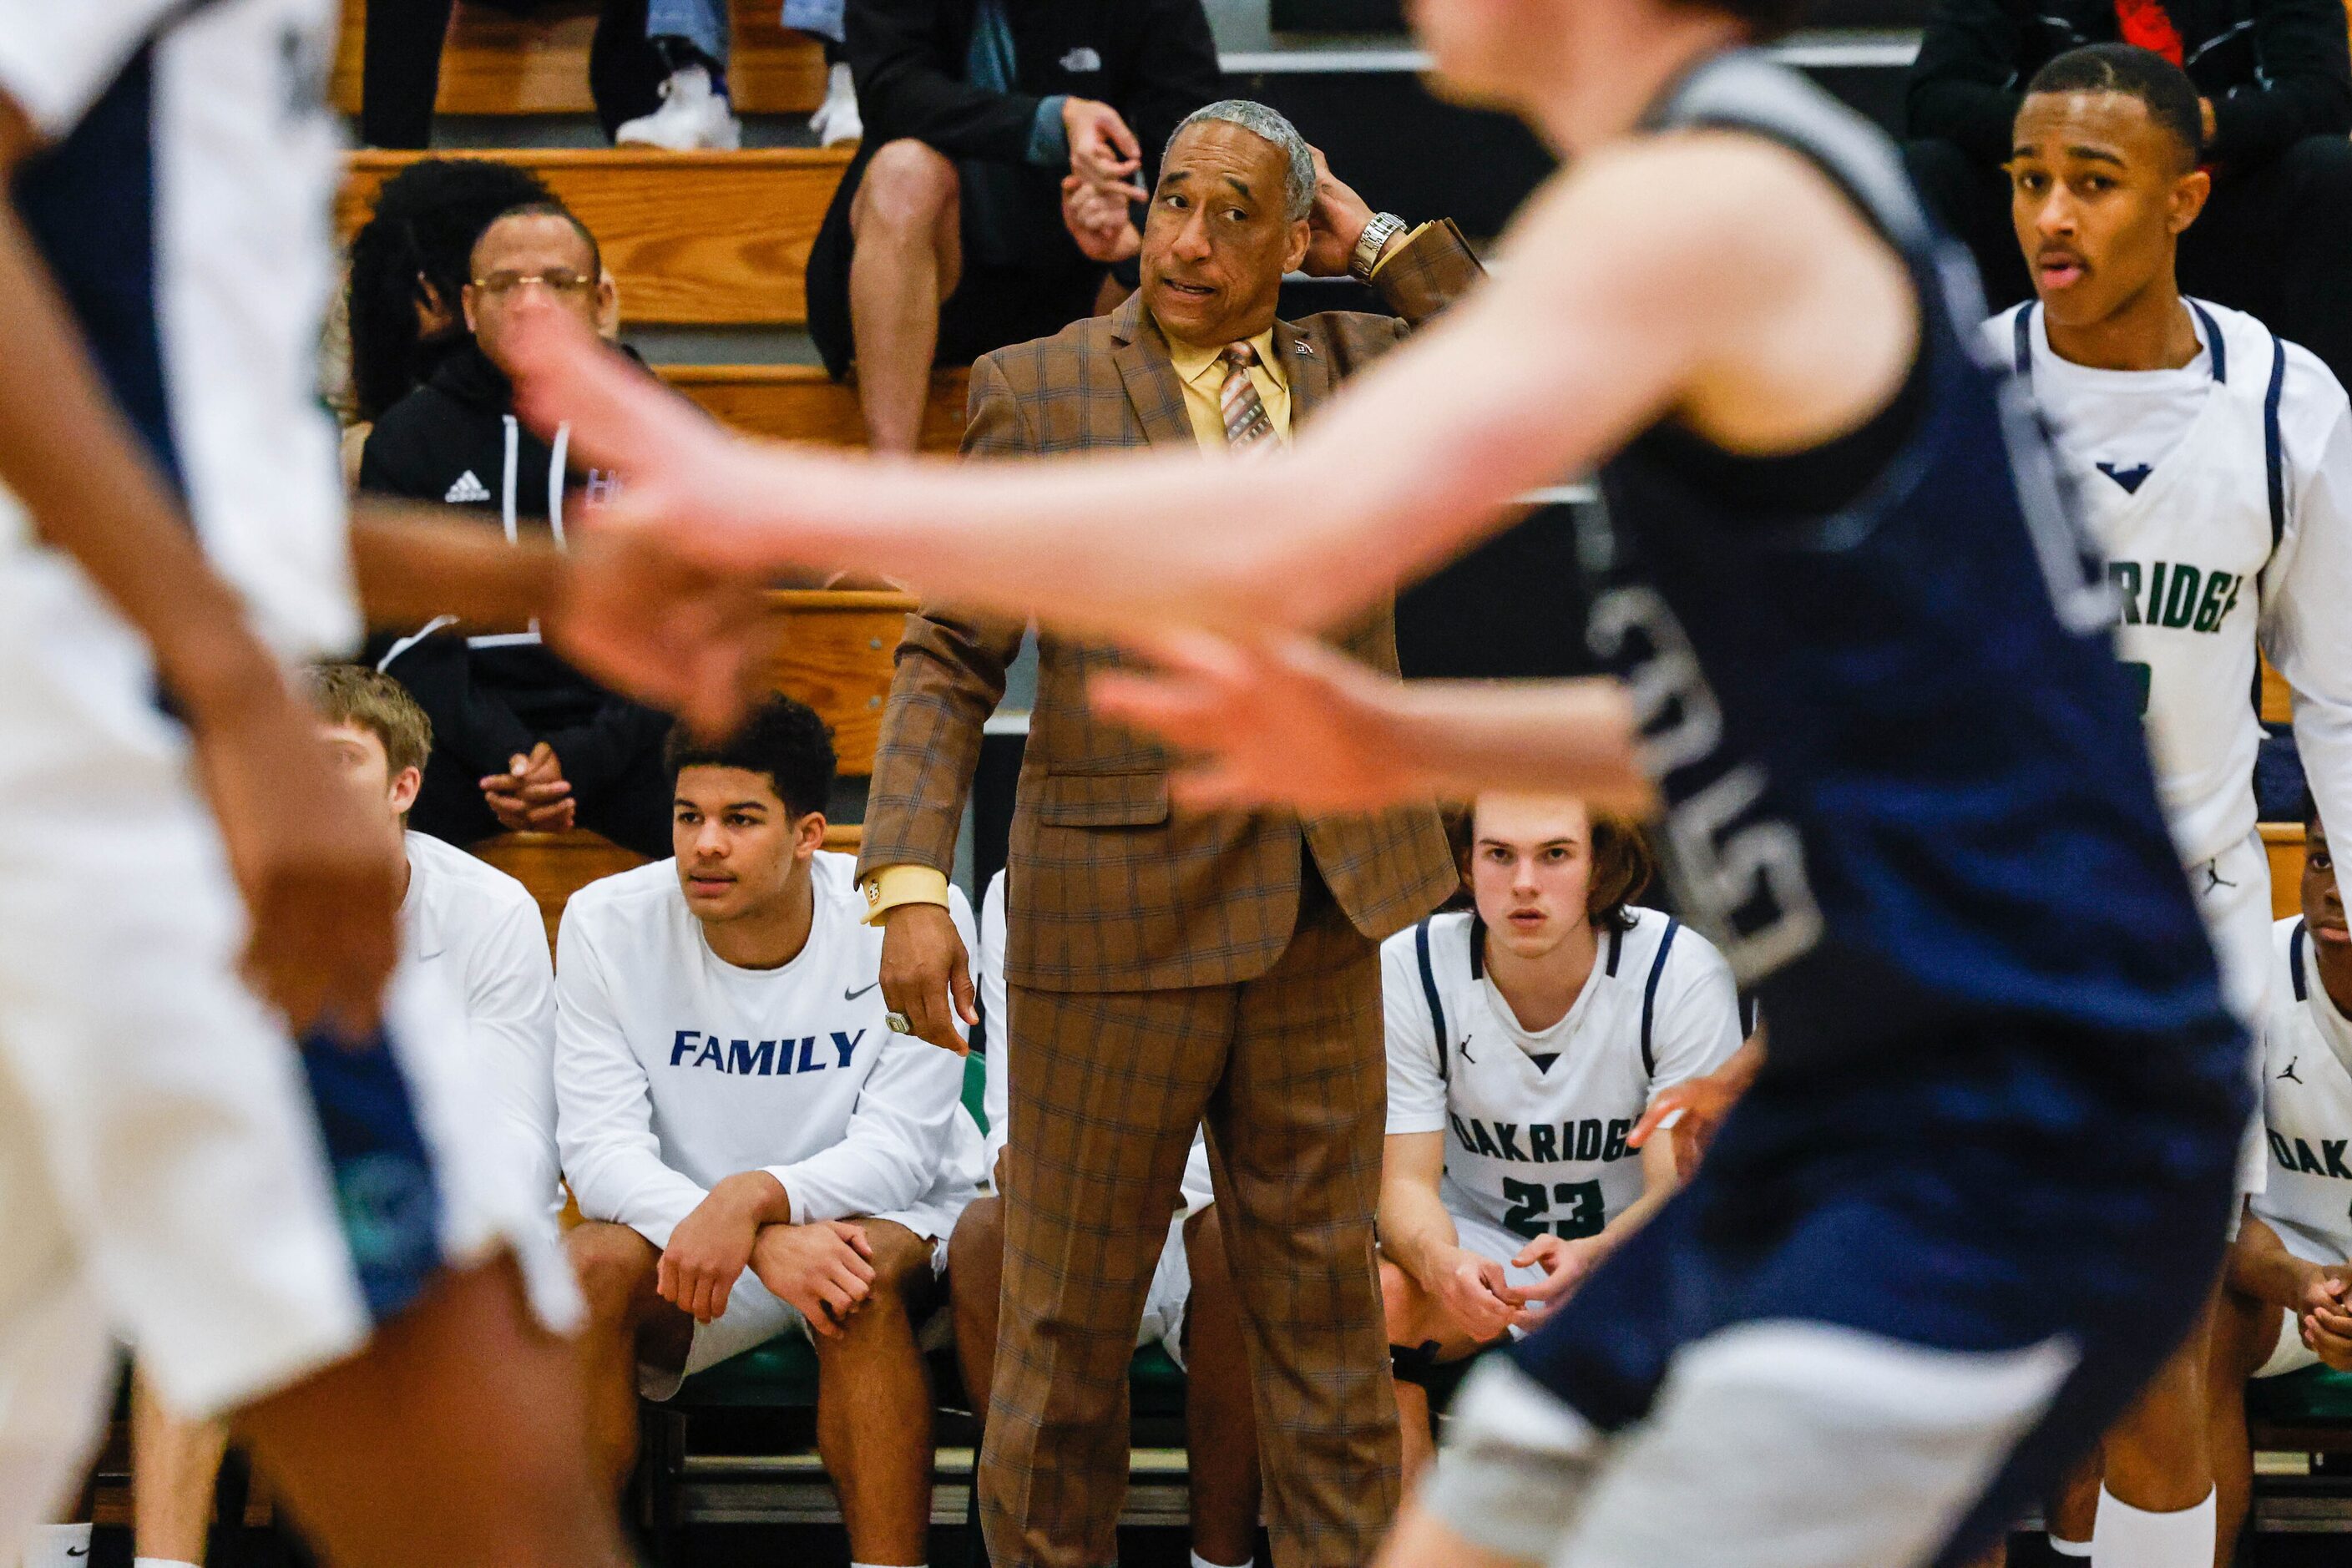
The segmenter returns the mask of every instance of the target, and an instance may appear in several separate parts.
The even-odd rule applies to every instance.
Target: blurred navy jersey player
[[[1766,0],[1423,0],[1415,21],[1452,90],[1516,108],[1570,157],[1517,218],[1488,285],[1350,385],[1292,447],[1243,465],[1169,454],[996,471],[860,464],[738,442],[667,416],[585,337],[547,331],[525,350],[524,402],[626,480],[614,526],[663,526],[739,570],[851,561],[955,596],[1109,630],[1146,647],[1158,668],[1097,675],[1097,705],[1199,759],[1170,783],[1185,805],[1333,810],[1488,787],[1574,792],[1605,805],[1664,800],[1662,842],[1679,903],[1761,996],[1770,1046],[1695,1180],[1599,1268],[1547,1325],[1465,1387],[1449,1450],[1386,1549],[1399,1565],[1538,1561],[1587,1567],[1956,1564],[1992,1540],[2122,1408],[2191,1324],[2219,1260],[2247,1089],[2240,1037],[2158,804],[2132,691],[2107,643],[2112,612],[2038,425],[1969,337],[1981,312],[1968,260],[1930,229],[1887,142],[1816,89],[1743,47],[1788,18]],[[1320,625],[1488,531],[1517,494],[1598,467],[1606,503],[1584,526],[1592,645],[1622,680],[1496,687],[1392,683],[1284,628]],[[1161,191],[1148,222],[1214,222]]]

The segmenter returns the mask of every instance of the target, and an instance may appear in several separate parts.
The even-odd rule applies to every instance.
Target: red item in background
[[[2177,66],[2183,64],[2184,46],[2180,35],[2160,0],[2115,0],[2122,41],[2155,52]]]

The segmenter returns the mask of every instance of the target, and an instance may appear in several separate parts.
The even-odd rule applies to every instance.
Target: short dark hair
[[[603,266],[600,246],[592,231],[566,205],[551,197],[513,205],[496,215],[477,236],[468,253],[468,269],[470,274],[472,251],[477,250],[491,230],[499,224],[513,218],[534,217],[560,218],[571,226],[589,251],[591,278],[601,276]]]
[[[2153,122],[2171,135],[2183,150],[2185,164],[2194,166],[2203,152],[2202,110],[2199,90],[2183,70],[2161,56],[2135,45],[2115,42],[2080,47],[2057,55],[2042,66],[2029,81],[2024,96],[2080,91],[2115,93],[2140,100]]]
[[[739,729],[728,739],[715,743],[699,741],[682,725],[673,727],[666,744],[665,758],[673,777],[685,768],[701,766],[734,768],[766,775],[787,809],[796,817],[826,809],[838,764],[830,729],[811,707],[788,697],[773,693],[755,704]]]

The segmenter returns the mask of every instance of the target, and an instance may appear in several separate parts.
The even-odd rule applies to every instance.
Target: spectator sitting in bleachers
[[[460,297],[469,279],[472,247],[497,217],[518,207],[555,199],[538,174],[511,163],[472,158],[425,158],[398,172],[380,188],[371,216],[352,238],[346,298],[352,420],[369,425],[436,372],[446,357],[470,344]]]
[[[2317,810],[2306,804],[2305,868],[2300,888],[2300,914],[2276,922],[2263,1079],[2263,1112],[2272,1163],[2265,1190],[2251,1197],[2230,1258],[2212,1340],[2210,1405],[2221,1564],[2227,1566],[2247,1512],[2252,1474],[2243,1395],[2245,1382],[2320,1364],[2352,1372],[2352,1171],[2343,1155],[2352,1133],[2352,935],[2347,935],[2346,907]]]
[[[327,665],[310,671],[307,692],[320,717],[320,736],[349,784],[402,846],[401,939],[406,960],[462,1009],[467,1048],[489,1068],[478,1079],[497,1099],[490,1110],[507,1137],[497,1152],[544,1204],[551,1243],[559,1202],[552,1073],[554,983],[543,927],[535,900],[520,883],[458,849],[404,826],[432,748],[429,720],[396,681],[362,666]],[[226,1432],[218,1423],[182,1421],[158,1404],[142,1383],[134,1384],[133,1455],[136,1558],[142,1568],[173,1568],[202,1563]]]
[[[2341,381],[2352,379],[2352,74],[2343,0],[1939,0],[1925,33],[1908,88],[1906,157],[1916,184],[1947,226],[1970,247],[1994,310],[2032,296],[2010,223],[2011,131],[2029,80],[2054,57],[2087,43],[2119,42],[2147,47],[2186,69],[2201,98],[2206,160],[2214,182],[2204,216],[2180,243],[2180,281],[2188,293],[2247,311],[2320,356]]]
[[[846,47],[866,131],[808,258],[808,328],[834,377],[855,372],[870,447],[880,452],[915,451],[934,363],[963,364],[992,350],[1048,335],[1098,310],[1107,272],[1065,213],[1065,179],[1139,200],[1154,172],[1147,163],[1186,114],[1221,95],[1220,66],[1200,0],[1103,0],[1087,6],[1031,6],[997,0],[863,0],[846,14]]]
[[[1379,1227],[1381,1279],[1409,1479],[1430,1459],[1433,1437],[1425,1380],[1433,1368],[1526,1331],[1675,1192],[1679,1181],[1669,1139],[1630,1150],[1626,1137],[1658,1092],[1720,1068],[1741,1046],[1741,1011],[1728,966],[1706,940],[1663,913],[1631,904],[1651,877],[1651,852],[1635,826],[1569,800],[1486,795],[1473,805],[1465,874],[1475,909],[1436,914],[1385,941],[1381,952],[1389,1092]]]
[[[410,689],[433,720],[437,751],[413,816],[418,829],[463,846],[505,831],[590,828],[638,853],[657,858],[669,851],[669,781],[660,755],[668,717],[602,689],[543,647],[534,632],[468,636],[465,627],[438,622],[372,649],[379,665]],[[602,328],[616,307],[593,235],[559,204],[536,203],[507,212],[487,226],[474,247],[460,301],[471,341],[448,354],[432,378],[384,413],[367,439],[359,468],[362,490],[444,504],[502,527],[509,541],[546,530],[562,545],[567,508],[598,498],[600,475],[571,467],[562,429],[551,446],[518,419],[499,355],[510,324],[528,310],[552,306]]]
[[[660,86],[661,107],[621,124],[614,134],[616,144],[653,146],[675,151],[738,148],[741,128],[733,116],[725,78],[730,50],[729,0],[652,0],[646,6],[646,34],[668,73]],[[782,0],[782,26],[809,34],[822,42],[828,68],[827,97],[811,117],[810,129],[823,146],[859,141],[862,132],[852,79],[843,48],[844,0]]]
[[[1182,1175],[1181,1209],[1172,1215],[1135,1337],[1138,1349],[1157,1343],[1186,1374],[1187,1473],[1193,1568],[1252,1564],[1261,1498],[1254,1409],[1236,1298],[1218,1227],[1205,1138],[1196,1133]],[[997,1347],[1004,1233],[1003,1203],[992,1193],[975,1201],[959,1220],[950,1247],[950,1274],[959,1357],[973,1412],[985,1424]],[[1001,1187],[1010,1115],[1008,1003],[1003,964],[1006,928],[1005,873],[998,871],[983,895],[973,981],[987,1029],[984,1101],[988,1168]]]
[[[881,932],[865,926],[847,858],[821,851],[835,756],[822,721],[805,705],[772,696],[728,743],[708,750],[674,736],[676,858],[593,883],[570,900],[559,933],[556,1079],[563,1170],[586,1221],[567,1238],[590,1310],[583,1342],[592,1455],[617,1489],[634,1462],[637,1393],[667,1399],[687,1377],[786,1332],[810,1336],[819,1362],[818,1448],[839,1492],[855,1563],[923,1564],[929,1516],[932,1399],[915,1331],[935,1302],[949,1236],[984,1172],[980,1132],[961,1103],[962,1065],[955,1056],[891,1030],[878,982]]]

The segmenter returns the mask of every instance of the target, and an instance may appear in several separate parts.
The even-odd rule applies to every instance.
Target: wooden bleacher
[[[862,447],[865,437],[855,386],[832,381],[820,367],[805,365],[671,365],[657,369],[662,378],[721,421],[760,437],[844,447]],[[935,372],[921,438],[925,450],[953,452],[962,435],[969,372],[961,367]]]
[[[436,110],[446,115],[588,114],[594,111],[588,86],[589,52],[598,9],[595,0],[561,0],[525,18],[463,2],[457,6],[443,58]],[[734,5],[729,80],[731,101],[738,113],[809,114],[824,96],[826,69],[819,46],[805,36],[781,27],[778,5],[768,3]],[[343,0],[340,37],[330,96],[339,111],[356,116],[360,107],[365,0]]]
[[[522,165],[537,173],[597,237],[607,266],[618,280],[624,319],[632,323],[706,326],[799,326],[807,320],[803,279],[810,247],[852,153],[843,148],[679,153],[635,150],[504,150],[465,154]],[[364,219],[383,182],[427,153],[364,151],[349,154],[336,213],[338,235],[346,240]]]

